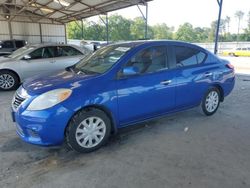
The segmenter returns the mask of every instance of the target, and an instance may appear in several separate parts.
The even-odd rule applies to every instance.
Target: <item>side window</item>
[[[41,59],[43,57],[44,49],[45,48],[40,48],[35,50],[29,54],[31,58],[32,59]]]
[[[199,64],[203,62],[206,56],[207,55],[203,52],[199,51],[199,50],[187,47],[175,46],[176,62],[176,66],[179,67],[183,67],[193,65]]]
[[[61,56],[70,56],[83,55],[81,52],[74,48],[69,46],[61,46],[57,48],[58,50],[58,54],[59,58]]]
[[[242,48],[242,50],[247,50],[247,48]]]
[[[24,42],[22,41],[15,41],[16,47],[16,48],[20,48],[24,46]]]
[[[156,47],[151,47],[143,50],[139,52],[133,57],[130,59],[126,65],[127,67],[132,66],[136,67],[139,71],[141,73],[150,73],[159,71],[165,69],[167,69],[167,62],[166,47],[164,46],[158,46]]]
[[[2,45],[2,48],[14,48],[13,42],[11,41],[4,41]]]
[[[43,58],[51,58],[55,57],[55,55],[56,47],[46,47],[45,46],[44,51],[42,55]]]

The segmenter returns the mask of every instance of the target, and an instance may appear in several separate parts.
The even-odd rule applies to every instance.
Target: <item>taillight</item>
[[[229,63],[230,64],[226,64],[226,68],[227,67],[230,69],[234,69],[234,66],[233,65]]]

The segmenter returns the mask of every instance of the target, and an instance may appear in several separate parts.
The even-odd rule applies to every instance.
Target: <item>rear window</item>
[[[206,56],[207,55],[203,52],[199,50],[192,48],[179,46],[175,46],[175,50],[176,60],[177,67],[183,67],[192,65],[196,65],[201,63],[205,60]]]
[[[16,47],[16,48],[20,48],[24,46],[24,41],[15,41]]]

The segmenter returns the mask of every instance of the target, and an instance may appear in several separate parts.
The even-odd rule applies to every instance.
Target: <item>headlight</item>
[[[41,110],[49,108],[55,106],[55,105],[60,103],[70,97],[72,90],[70,89],[55,89],[42,94],[35,98],[30,104],[27,109],[28,110]]]

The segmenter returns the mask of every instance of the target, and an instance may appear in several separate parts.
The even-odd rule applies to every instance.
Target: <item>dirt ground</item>
[[[226,98],[215,115],[208,117],[202,115],[199,108],[193,109],[139,125],[132,129],[123,131],[119,135],[112,137],[106,146],[95,152],[88,154],[79,154],[64,147],[52,148],[43,148],[22,142],[15,133],[14,126],[10,119],[10,104],[14,92],[0,92],[0,188],[13,187],[21,188],[34,187],[58,187],[115,188],[131,187],[156,188],[161,187],[174,188],[245,188],[250,187],[250,101],[250,75],[238,75],[235,88],[231,95]]]

